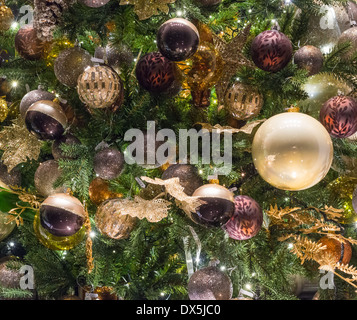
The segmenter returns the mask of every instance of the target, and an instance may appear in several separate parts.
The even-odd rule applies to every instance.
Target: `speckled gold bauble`
[[[301,47],[300,49],[295,52],[293,59],[295,64],[301,69],[308,71],[308,75],[310,76],[319,73],[323,65],[324,58],[322,53],[320,49],[314,46],[308,45]]]
[[[7,236],[9,236],[14,229],[16,225],[17,224],[13,221],[9,223],[9,214],[0,211],[0,241],[4,240]]]
[[[57,193],[64,192],[66,191],[64,186],[60,186],[54,189],[54,185],[59,177],[61,176],[61,171],[56,160],[48,160],[41,163],[35,172],[34,181],[36,189],[42,196],[46,197],[52,194]]]
[[[357,177],[343,176],[338,178],[329,184],[327,188],[330,193],[331,197],[331,201],[338,201],[343,203],[343,207],[340,208],[344,210],[342,219],[341,220],[342,223],[350,223],[357,222],[357,214],[354,209],[352,201],[353,197],[353,193],[357,185]]]
[[[210,267],[202,268],[194,273],[190,278],[188,284],[188,294],[190,300],[227,300],[231,299],[233,291],[233,287],[230,279],[224,272],[220,271],[217,267],[212,266]]]
[[[8,30],[11,26],[11,25],[14,20],[14,16],[10,8],[3,4],[4,1],[1,1],[0,4],[0,31],[4,31]]]
[[[350,262],[352,255],[352,248],[349,242],[345,241],[346,242],[341,242],[333,238],[325,236],[325,237],[321,238],[317,243],[327,247],[320,253],[319,259],[322,263],[322,265],[324,261],[331,261],[331,263],[335,263],[339,262],[343,264],[347,264]]]
[[[105,180],[98,177],[97,177],[90,183],[89,190],[89,196],[91,200],[95,205],[99,205],[103,202],[109,199],[117,198],[121,198],[123,195],[119,193],[116,193],[110,190],[108,181]]]
[[[319,73],[308,78],[306,82],[301,88],[308,94],[308,98],[304,100],[299,102],[299,106],[303,112],[308,114],[317,119],[319,118],[320,109],[326,101],[335,96],[340,95],[347,95],[353,90],[346,83],[341,81],[337,79],[333,76],[329,74],[323,73]]]
[[[116,101],[120,94],[123,89],[118,74],[112,69],[108,67],[99,65],[84,69],[86,70],[79,76],[77,90],[81,101],[87,105],[92,108],[104,108],[109,107]]]
[[[221,76],[222,75],[224,62],[220,54],[213,44],[206,42],[201,42],[198,48],[196,53],[189,59],[183,62],[177,63],[181,72],[181,77],[186,81],[188,85],[191,90],[205,90],[210,88],[217,83]]]
[[[349,50],[348,48],[347,52],[342,55],[342,58],[346,60],[350,58],[356,53],[357,49],[357,27],[350,27],[352,28],[348,29],[342,33],[338,40],[338,44],[340,45],[345,43],[349,43],[350,45]]]
[[[79,47],[72,47],[64,50],[60,52],[54,63],[54,71],[57,78],[61,83],[69,87],[77,87],[78,78],[84,71],[88,66],[92,66],[91,56],[88,52],[83,49]]]
[[[231,114],[235,119],[240,120],[247,120],[252,118],[258,115],[263,105],[263,98],[258,89],[250,85],[244,84],[239,82],[235,82],[228,90],[224,98],[224,104],[229,114]]]
[[[0,122],[2,122],[6,119],[9,112],[8,106],[6,100],[0,98]]]
[[[118,211],[114,203],[122,199],[112,199],[108,200],[101,204],[96,213],[95,220],[96,226],[100,231],[103,234],[113,239],[125,239],[129,237],[131,232],[135,226],[137,219],[132,217],[129,215],[122,214],[122,212]]]
[[[52,250],[69,250],[73,248],[79,244],[84,238],[86,233],[86,229],[84,225],[78,232],[71,236],[65,237],[59,237],[54,235],[50,233],[41,226],[40,219],[40,215],[36,214],[34,221],[34,231],[36,236],[42,245]]]

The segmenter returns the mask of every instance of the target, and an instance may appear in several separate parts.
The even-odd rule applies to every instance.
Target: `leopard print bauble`
[[[248,196],[241,195],[235,197],[234,202],[235,207],[233,215],[224,227],[228,234],[230,238],[237,240],[246,240],[251,238],[258,234],[261,228],[263,220],[263,215],[262,210],[260,206],[255,200]]]
[[[253,41],[251,47],[251,53],[252,59],[256,66],[261,69],[265,71],[272,72],[276,72],[281,70],[288,64],[292,57],[293,50],[291,42],[287,36],[280,32],[276,30],[268,30],[259,34]]]
[[[139,83],[141,87],[148,91],[152,93],[162,93],[169,89],[173,84],[175,80],[175,70],[176,66],[173,62],[166,58],[159,52],[151,52],[142,57],[139,61],[136,68],[136,76]]]
[[[356,100],[351,97],[341,95],[330,98],[322,107],[320,111],[320,121],[324,126],[331,136],[338,138],[346,138],[354,134],[357,130],[357,104]]]
[[[32,25],[25,25],[20,28],[15,37],[15,47],[20,56],[25,59],[30,60],[38,60],[42,58],[44,54],[46,47],[46,43],[37,38],[37,33],[35,29],[34,29]]]

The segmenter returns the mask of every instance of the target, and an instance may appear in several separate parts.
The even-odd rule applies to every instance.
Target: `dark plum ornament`
[[[85,216],[86,216],[84,208],[81,202],[76,198],[64,193],[59,193],[48,196],[43,202],[40,207],[40,220],[41,226],[54,236],[63,237],[72,236],[80,230],[85,220]]]
[[[167,21],[161,25],[158,31],[157,38],[157,45],[161,54],[170,60],[175,61],[182,61],[187,59],[193,55],[197,51],[200,39],[199,38],[199,33],[196,27],[192,23],[185,19],[181,18],[174,18]]]
[[[287,36],[279,31],[275,30],[268,30],[263,32],[256,36],[252,43],[251,48],[251,53],[252,59],[256,66],[261,69],[265,71],[272,72],[276,72],[281,70],[288,64],[292,57],[293,50],[291,42]]]
[[[320,121],[324,126],[331,136],[338,138],[346,138],[354,134],[357,130],[357,104],[356,100],[351,97],[341,95],[330,98],[322,107],[320,111]]]
[[[209,227],[219,227],[223,225],[232,217],[234,210],[234,198],[233,194],[226,188],[217,184],[206,184],[196,189],[192,196],[197,197],[202,201],[202,203],[191,216],[192,220],[197,223]]]
[[[107,147],[107,148],[102,149],[98,152],[96,154],[94,158],[94,170],[97,176],[103,179],[108,180],[114,179],[118,177],[121,173],[123,169],[124,165],[124,157],[121,152],[114,148]]]
[[[60,138],[63,134],[67,125],[67,118],[60,105],[54,101],[46,100],[40,100],[31,105],[28,109],[25,115],[25,122],[28,130],[35,135],[38,139],[43,140],[55,140]]]
[[[235,206],[233,215],[224,227],[228,234],[230,238],[237,240],[245,240],[249,239],[253,237],[258,233],[261,228],[263,220],[263,215],[262,210],[259,205],[255,200],[248,196],[241,195],[234,198],[234,206]]]
[[[140,59],[137,65],[136,70],[136,77],[138,81],[140,86],[146,90],[152,93],[163,93],[167,90],[171,88],[175,81],[175,69],[176,67],[174,63],[166,58],[158,52],[153,52],[147,54]]]

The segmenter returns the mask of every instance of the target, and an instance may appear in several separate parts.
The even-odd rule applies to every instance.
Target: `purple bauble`
[[[330,98],[322,107],[320,111],[320,121],[324,126],[331,136],[338,138],[346,138],[354,134],[357,130],[357,104],[356,100],[351,97],[343,96],[342,95]]]
[[[241,195],[234,198],[234,205],[235,203],[234,213],[230,220],[228,221],[224,227],[228,234],[230,238],[237,240],[246,240],[251,238],[255,236],[260,230],[262,225],[263,219],[263,215],[262,210],[258,203],[255,200],[248,196]]]
[[[252,59],[256,66],[261,69],[265,71],[274,72],[280,71],[282,69],[288,64],[292,57],[293,50],[291,42],[288,37],[284,34],[276,30],[268,30],[259,34],[253,41],[251,47],[251,53]]]

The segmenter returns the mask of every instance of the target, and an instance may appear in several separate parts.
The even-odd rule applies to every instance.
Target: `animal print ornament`
[[[253,41],[251,47],[251,53],[252,59],[256,66],[261,69],[265,71],[272,72],[276,72],[281,70],[288,64],[292,57],[293,50],[291,42],[287,36],[279,31],[275,30],[268,30],[259,34]]]
[[[241,195],[234,198],[234,203],[235,207],[233,216],[229,220],[224,227],[230,238],[237,240],[246,240],[251,238],[255,236],[260,230],[262,225],[263,219],[263,215],[262,210],[258,203],[249,196]]]
[[[142,57],[139,61],[136,68],[136,77],[141,87],[148,91],[152,93],[162,93],[169,89],[173,84],[175,80],[175,70],[176,66],[173,62],[166,58],[159,52],[151,52]]]
[[[322,107],[320,111],[320,121],[324,126],[331,136],[338,138],[346,138],[354,134],[357,130],[357,102],[351,97],[341,95],[330,98]]]

